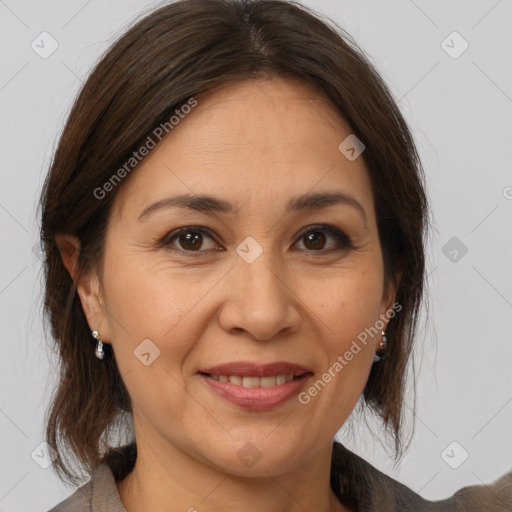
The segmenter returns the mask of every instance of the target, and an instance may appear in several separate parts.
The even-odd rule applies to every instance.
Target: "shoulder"
[[[358,511],[365,512],[377,511],[382,512],[397,512],[414,510],[418,512],[512,512],[512,471],[490,485],[478,485],[465,487],[456,492],[452,497],[438,501],[430,501],[425,499],[406,486],[381,472],[360,457],[346,449],[342,444],[335,442],[333,448],[333,454],[331,474],[331,485],[341,499],[356,506]]]
[[[78,489],[64,501],[57,505],[48,512],[85,512],[101,510],[107,510],[110,512],[127,512],[122,503],[117,488],[116,481],[122,480],[132,469],[135,463],[137,451],[135,442],[131,442],[130,444],[116,448],[111,448],[107,454],[103,457],[102,462],[93,472],[89,481]]]
[[[484,510],[490,512],[508,512],[512,511],[512,471],[490,484],[484,485],[476,485],[465,487],[456,492],[449,501],[463,507],[459,510],[476,510]]]
[[[88,481],[87,483],[76,490],[73,494],[50,510],[49,512],[60,512],[75,511],[79,512],[92,511],[92,482]]]
[[[110,512],[127,512],[121,502],[112,469],[105,463],[98,466],[94,471],[89,481],[78,489],[64,501],[52,508],[49,512],[90,512],[100,510],[107,510]]]

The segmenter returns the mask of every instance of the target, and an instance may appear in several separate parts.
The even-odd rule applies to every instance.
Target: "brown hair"
[[[400,429],[402,422],[406,367],[411,353],[424,286],[424,242],[427,208],[421,164],[409,129],[380,75],[348,34],[330,20],[326,21],[298,3],[281,0],[181,0],[155,10],[123,34],[100,60],[81,89],[66,122],[41,194],[42,219],[41,234],[45,258],[45,311],[60,359],[60,380],[47,415],[46,440],[56,451],[54,466],[60,478],[76,485],[78,479],[70,464],[72,458],[89,473],[102,461],[116,435],[132,432],[130,399],[121,377],[110,345],[105,345],[105,359],[101,362],[94,356],[94,342],[72,279],[64,266],[56,242],[56,234],[73,234],[81,243],[75,279],[95,269],[101,275],[104,241],[110,207],[122,183],[98,201],[94,194],[162,122],[189,99],[241,80],[279,76],[302,80],[323,93],[330,100],[358,138],[367,146],[362,156],[370,174],[387,283],[395,283],[395,270],[402,270],[395,300],[403,307],[387,327],[388,348],[385,360],[373,365],[363,396],[364,402],[382,417],[386,429],[394,435],[396,455],[401,453]]]

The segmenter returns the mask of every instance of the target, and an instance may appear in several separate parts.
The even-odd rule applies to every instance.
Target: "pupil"
[[[198,233],[190,234],[192,233],[186,233],[185,235],[181,235],[180,242],[185,249],[190,249],[194,250],[201,246],[202,235]],[[320,243],[323,248],[325,240],[324,235],[320,232],[312,232],[306,236],[306,241],[305,245],[309,248],[316,249],[320,248],[317,245]]]
[[[314,248],[312,249],[319,248],[315,245],[319,243],[319,242],[324,242],[325,238],[323,234],[319,232],[313,232],[308,235],[307,236],[305,245],[309,248]],[[309,247],[308,243],[312,241],[313,247]],[[323,247],[323,243],[322,243],[322,247]]]
[[[197,233],[193,234],[188,233],[186,234],[181,236],[181,240],[180,241],[183,247],[187,249],[195,249],[201,246],[201,235]],[[187,248],[187,244],[191,244],[188,246]]]

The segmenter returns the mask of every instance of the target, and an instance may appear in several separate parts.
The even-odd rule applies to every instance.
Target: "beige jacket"
[[[379,471],[366,461],[348,450],[338,442],[334,442],[331,475],[331,486],[341,502],[351,507],[357,512],[512,512],[512,472],[508,473],[492,484],[466,487],[458,491],[450,498],[435,502],[426,500],[405,486]],[[136,450],[133,444],[125,447],[124,460],[119,464],[112,461],[98,466],[87,483],[78,489],[67,499],[48,512],[127,512],[120,499],[115,482],[123,478],[131,471],[135,462]]]

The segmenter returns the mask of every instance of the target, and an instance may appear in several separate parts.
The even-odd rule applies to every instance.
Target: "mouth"
[[[215,394],[244,409],[259,410],[271,409],[285,403],[298,394],[303,387],[306,380],[313,375],[311,371],[301,366],[290,363],[280,362],[260,365],[250,362],[235,362],[202,369],[197,373]]]
[[[241,386],[248,388],[253,388],[257,387],[268,388],[278,385],[281,385],[301,377],[300,375],[287,374],[280,374],[273,376],[262,377],[233,375],[228,376],[224,375],[219,375],[205,374],[201,374],[220,382],[229,382],[234,385]]]

